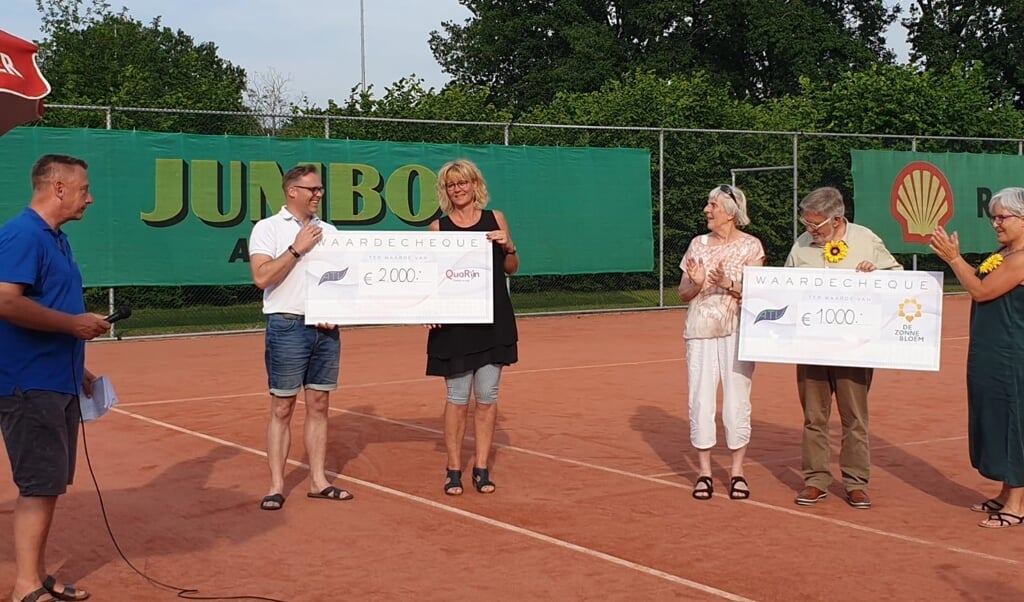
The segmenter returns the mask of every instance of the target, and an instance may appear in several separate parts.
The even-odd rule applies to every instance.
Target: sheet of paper
[[[82,416],[83,420],[87,422],[97,419],[105,414],[106,412],[117,404],[118,399],[111,382],[106,376],[99,376],[94,381],[92,387],[92,396],[86,396],[84,392],[80,392],[79,398]]]

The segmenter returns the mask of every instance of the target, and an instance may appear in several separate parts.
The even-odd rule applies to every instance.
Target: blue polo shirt
[[[85,307],[82,277],[65,234],[59,230],[55,231],[31,208],[27,208],[0,228],[0,282],[25,285],[25,296],[46,307],[74,315],[84,313]],[[84,341],[67,334],[26,329],[0,319],[0,395],[11,395],[16,388],[23,390],[46,390],[77,395],[84,375]]]

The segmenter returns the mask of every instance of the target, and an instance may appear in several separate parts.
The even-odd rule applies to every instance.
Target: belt
[[[275,315],[288,320],[304,320],[305,316],[300,314],[286,313],[272,313],[271,315]]]

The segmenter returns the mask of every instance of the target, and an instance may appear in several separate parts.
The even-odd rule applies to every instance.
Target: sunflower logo
[[[833,264],[841,262],[847,256],[849,248],[846,242],[842,240],[837,241],[831,241],[825,244],[823,251],[823,254],[826,261]]]
[[[1000,253],[994,253],[982,262],[978,268],[978,272],[983,275],[991,272],[1000,266],[1004,258]]]
[[[915,299],[911,298],[905,298],[902,303],[899,304],[898,316],[904,318],[909,324],[915,319],[921,318],[923,314],[922,313],[923,305]]]

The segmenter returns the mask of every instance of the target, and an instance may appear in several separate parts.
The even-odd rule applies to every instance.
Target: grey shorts
[[[76,464],[77,440],[81,411],[77,396],[58,392],[42,390],[31,390],[24,392],[17,390],[11,396],[0,396],[0,426],[10,462],[14,481],[21,497],[42,496],[55,496],[64,494],[72,482]]]
[[[502,365],[489,364],[472,371],[468,371],[445,379],[448,393],[447,401],[455,405],[468,405],[471,389],[477,403],[488,405],[497,403]]]

